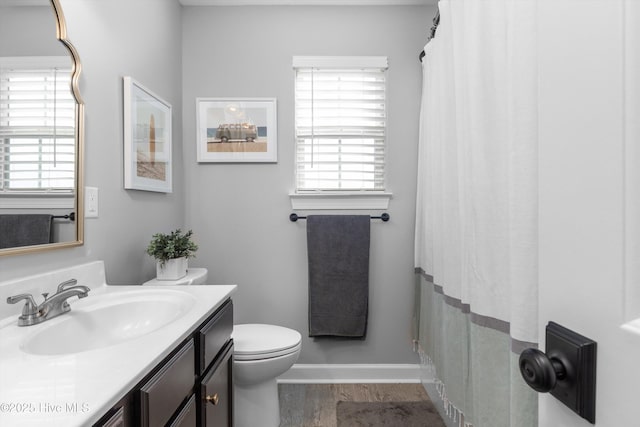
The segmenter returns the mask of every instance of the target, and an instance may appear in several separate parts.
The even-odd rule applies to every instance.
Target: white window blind
[[[330,191],[357,191],[364,190],[383,191],[385,187],[386,84],[385,79],[386,57],[294,57],[295,79],[296,183],[297,192],[325,190]]]
[[[45,58],[34,61],[30,59],[0,58],[0,194],[20,192],[35,193],[69,193],[73,191],[75,179],[75,103],[70,90],[71,66],[59,67],[61,58]],[[65,64],[69,64],[69,58],[64,58]]]

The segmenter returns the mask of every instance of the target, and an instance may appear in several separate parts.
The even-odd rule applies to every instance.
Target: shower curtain
[[[537,427],[537,395],[522,381],[518,368],[518,356],[524,348],[537,346],[537,107],[535,0],[439,0],[440,23],[435,37],[425,47],[419,157],[415,252],[419,314],[417,339],[422,362],[436,381],[424,384],[428,391],[440,397],[446,413],[458,425],[466,427]]]

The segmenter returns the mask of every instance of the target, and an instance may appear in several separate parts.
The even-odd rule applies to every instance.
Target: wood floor
[[[336,427],[336,402],[341,401],[413,401],[430,400],[421,384],[279,384],[279,391],[281,422],[280,427]]]

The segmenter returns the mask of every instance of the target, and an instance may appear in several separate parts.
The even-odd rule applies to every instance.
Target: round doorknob
[[[550,357],[538,349],[529,348],[523,351],[519,358],[519,364],[520,372],[524,380],[530,387],[539,392],[548,392],[554,389],[558,380],[562,380],[566,378],[566,368],[561,360],[554,357]]]
[[[207,395],[205,398],[206,401],[214,405],[217,405],[219,402],[219,398],[217,393],[212,396]]]

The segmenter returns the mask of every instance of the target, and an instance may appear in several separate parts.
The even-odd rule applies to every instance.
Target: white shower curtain
[[[524,386],[517,368],[517,358],[522,349],[537,345],[537,106],[535,26],[535,0],[440,0],[440,23],[436,36],[425,48],[421,122],[415,248],[415,264],[421,276],[421,300],[419,341],[425,361],[435,369],[437,390],[443,399],[448,414],[464,425],[479,427],[514,427],[535,426],[536,396]]]

